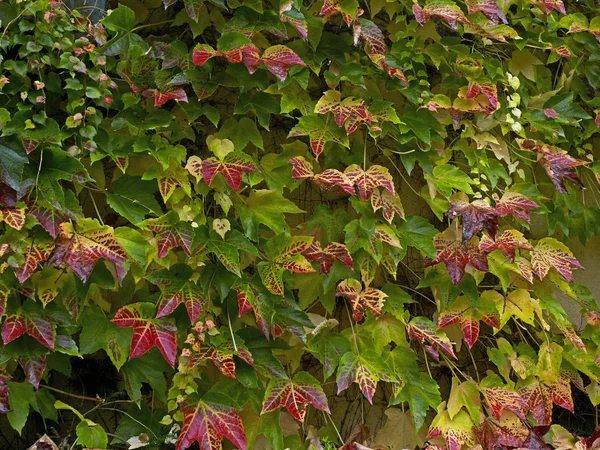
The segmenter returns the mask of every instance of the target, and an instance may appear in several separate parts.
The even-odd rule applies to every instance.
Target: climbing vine
[[[560,411],[597,417],[600,385],[600,309],[589,289],[575,282],[581,264],[567,245],[591,242],[600,232],[600,8],[592,1],[543,0],[320,1],[198,0],[129,1],[113,5],[98,23],[58,0],[0,1],[0,275],[0,426],[5,444],[18,448],[45,431],[65,448],[188,448],[196,441],[202,450],[266,448],[361,450],[371,448],[593,449],[598,436],[593,418],[573,426]],[[109,391],[93,397],[94,386],[76,384],[76,367],[94,363],[118,379]],[[564,309],[566,298],[579,304],[586,326],[579,327]],[[369,405],[381,405],[388,422],[369,422]],[[346,418],[343,397],[359,403],[361,415]]]

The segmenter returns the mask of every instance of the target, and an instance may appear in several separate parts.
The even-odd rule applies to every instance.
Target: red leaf
[[[321,247],[320,243],[315,239],[309,248],[302,252],[305,257],[311,261],[318,261],[320,265],[320,271],[328,275],[331,268],[336,259],[344,265],[352,271],[354,267],[352,258],[346,246],[342,244],[334,242],[328,244],[324,250]]]
[[[8,382],[11,378],[11,375],[4,369],[0,367],[0,413],[5,414],[10,412],[9,399],[8,400],[9,394],[9,389]]]
[[[205,182],[210,186],[216,175],[221,173],[225,179],[226,183],[233,189],[237,191],[241,184],[243,174],[248,173],[259,172],[254,164],[246,158],[235,154],[229,153],[221,162],[216,158],[209,158],[202,161],[202,174]]]
[[[170,100],[175,100],[178,102],[188,102],[188,98],[186,92],[182,87],[176,86],[171,86],[161,93],[158,89],[154,91],[155,101],[154,106],[159,107],[163,105]]]
[[[479,321],[481,320],[493,327],[500,328],[498,312],[494,305],[490,305],[482,303],[478,305],[472,305],[465,296],[460,296],[446,309],[440,313],[438,321],[438,328],[442,328],[456,323],[460,323],[465,341],[471,349],[477,341],[480,329]]]
[[[558,113],[553,109],[549,108],[545,108],[544,111],[545,116],[550,119],[558,119],[559,117]]]
[[[472,1],[466,0],[466,4],[468,9],[468,14],[474,14],[478,12],[482,12],[484,14],[495,24],[502,22],[505,24],[508,24],[506,17],[498,6],[495,0],[474,0]]]
[[[63,214],[53,208],[49,208],[42,205],[40,201],[34,204],[28,205],[28,213],[33,215],[38,221],[41,226],[54,238],[56,238],[60,224],[68,220],[68,218]]]
[[[189,318],[193,325],[201,315],[208,301],[208,296],[194,282],[190,281],[182,285],[169,285],[164,288],[158,303],[156,318],[164,317],[170,314],[182,303],[185,305]]]
[[[568,193],[563,181],[568,180],[584,189],[584,184],[578,176],[575,167],[589,164],[589,162],[575,159],[564,153],[552,153],[548,152],[543,155],[542,160],[542,164],[552,181],[558,192],[563,193]]]
[[[520,394],[522,399],[527,406],[526,410],[531,412],[538,425],[550,425],[552,422],[552,407],[553,403],[552,398],[552,394],[546,386],[542,383],[536,381],[520,389]]]
[[[463,227],[462,242],[466,243],[475,235],[484,229],[494,239],[498,226],[498,217],[495,209],[483,200],[476,200],[471,203],[469,203],[462,198],[463,195],[466,200],[466,195],[462,194],[461,198],[452,197],[447,215],[451,220],[461,216],[463,220]]]
[[[564,15],[566,15],[566,12],[564,4],[562,0],[538,0],[540,1],[534,2],[544,13],[548,15],[554,10],[559,12]]]
[[[479,244],[479,249],[484,252],[488,253],[497,249],[501,251],[506,258],[511,262],[514,262],[517,248],[518,249],[532,250],[533,248],[526,238],[519,231],[512,229],[506,230],[494,240],[484,235]]]
[[[362,319],[366,310],[368,310],[377,317],[383,314],[382,308],[387,295],[381,291],[377,289],[369,287],[363,290],[360,282],[352,279],[348,279],[338,283],[336,290],[336,295],[344,297],[350,302],[353,313],[353,319],[358,322]]]
[[[188,367],[192,368],[206,360],[211,360],[223,375],[235,379],[236,377],[235,373],[236,367],[234,359],[234,355],[239,357],[244,360],[247,364],[253,366],[254,362],[250,353],[242,346],[238,343],[235,347],[230,340],[226,344],[222,345],[218,348],[211,346],[207,346],[192,354],[188,363]]]
[[[345,98],[342,102],[341,97],[341,92],[330,90],[324,93],[320,100],[316,104],[314,112],[318,114],[325,114],[331,111],[334,115],[335,121],[338,127],[342,127],[348,118],[352,117],[363,120],[366,120],[368,115],[366,107],[362,100],[356,100],[351,97]]]
[[[551,393],[552,398],[552,402],[557,405],[574,413],[574,406],[571,389],[570,385],[571,381],[569,377],[562,372],[557,379],[548,389]]]
[[[466,265],[470,264],[475,268],[484,272],[488,272],[487,256],[478,249],[477,245],[471,244],[461,245],[460,241],[445,238],[441,232],[434,239],[434,245],[437,251],[437,257],[434,259],[426,258],[424,264],[427,267],[444,262],[454,285],[458,285],[464,275]]]
[[[491,107],[485,110],[486,114],[490,114],[499,108],[498,98],[496,85],[489,83],[477,83],[473,82],[469,84],[467,89],[466,96],[467,99],[472,99],[477,97],[478,95],[483,94],[487,99]]]
[[[361,197],[366,200],[370,198],[375,188],[382,187],[392,194],[395,194],[393,179],[387,168],[377,165],[373,165],[364,171],[359,165],[355,164],[348,167],[343,173],[348,177],[349,181],[357,187]]]
[[[84,219],[78,222],[77,232],[71,224],[66,222],[61,224],[55,246],[47,262],[56,265],[65,264],[85,283],[99,259],[103,258],[118,265],[128,260],[123,248],[114,235],[114,231],[112,227],[101,225],[95,220],[89,219]]]
[[[383,70],[388,73],[389,76],[397,78],[402,81],[405,86],[409,85],[405,75],[402,70],[395,67],[391,67],[386,61],[386,54],[378,54],[374,53],[369,55],[371,61]]]
[[[376,24],[369,20],[365,19],[359,19],[353,23],[354,38],[354,42],[357,46],[360,40],[365,41],[365,51],[368,55],[375,54],[380,54],[385,55],[387,52],[387,48],[385,42],[385,38],[382,31]]]
[[[396,376],[392,376],[388,373],[389,368],[382,364],[380,360],[380,356],[371,350],[367,350],[362,352],[360,356],[349,352],[345,353],[340,361],[336,380],[338,389],[337,392],[338,395],[349,387],[353,383],[357,383],[363,394],[372,405],[378,381],[395,382],[399,383],[402,381]]]
[[[507,411],[504,411],[499,420],[494,420],[490,418],[484,420],[480,427],[475,429],[477,435],[484,448],[490,449],[499,447],[503,448],[508,447],[522,447],[527,439],[529,432],[521,419],[514,414]]]
[[[523,420],[526,420],[527,404],[518,393],[499,387],[485,388],[487,387],[480,387],[492,411],[493,416],[497,419],[500,419],[504,410],[510,410]]]
[[[46,367],[46,355],[36,355],[34,356],[27,356],[19,358],[19,362],[24,372],[29,383],[33,385],[37,389],[39,388],[39,384],[44,374]]]
[[[283,273],[286,270],[296,273],[303,273],[316,272],[310,263],[301,253],[309,248],[313,240],[312,236],[294,236],[289,239],[285,246],[281,249],[279,254],[271,261],[263,261],[258,264],[258,270],[264,285],[268,290],[276,295],[284,296]]]
[[[207,61],[213,57],[221,54],[215,50],[210,46],[206,44],[197,44],[192,53],[193,62],[198,66],[203,66]]]
[[[191,251],[193,240],[193,233],[191,227],[187,223],[179,221],[179,215],[175,212],[171,212],[157,219],[148,219],[141,224],[148,230],[154,232],[157,236],[158,257],[163,258],[172,247],[181,247],[188,256],[191,255]]]
[[[46,261],[54,248],[54,242],[51,240],[45,240],[43,241],[32,239],[27,248],[25,255],[24,254],[25,260],[23,266],[16,270],[15,271],[18,281],[22,284],[30,277],[40,264]]]
[[[536,245],[532,252],[531,263],[533,271],[541,280],[546,276],[552,267],[565,278],[569,282],[573,282],[572,267],[583,269],[583,267],[573,256],[571,252],[565,245],[553,238],[542,238]]]
[[[431,17],[437,17],[445,21],[452,28],[456,30],[458,27],[457,22],[468,24],[470,23],[460,8],[451,0],[435,0],[427,2],[423,9],[415,1],[413,5],[413,12],[417,21],[420,25],[425,25]]]
[[[291,65],[295,65],[306,66],[306,64],[297,54],[287,47],[283,45],[276,45],[266,49],[261,58],[261,62],[264,63],[268,70],[278,78],[282,83],[287,78],[288,68]]]
[[[349,26],[361,15],[363,14],[363,10],[359,8],[353,11],[344,10],[344,7],[341,5],[343,2],[339,0],[325,0],[323,4],[319,14],[327,16],[333,15],[339,12],[342,14],[343,19],[345,23]]]
[[[497,196],[493,196],[496,202],[496,212],[501,217],[512,215],[516,218],[530,222],[529,209],[539,208],[539,205],[525,196],[521,194],[513,192],[506,192],[499,201]]]
[[[270,329],[266,305],[264,301],[252,286],[248,285],[244,285],[235,288],[237,295],[239,310],[239,317],[251,310],[254,311],[255,319],[258,327],[262,331],[268,341],[270,334]]]
[[[302,39],[307,39],[308,35],[308,26],[306,20],[300,18],[287,15],[285,13],[292,10],[293,4],[293,0],[287,0],[281,4],[279,12],[280,21],[289,23],[295,28]]]
[[[298,421],[303,422],[306,414],[307,405],[311,404],[318,409],[330,413],[327,403],[327,399],[320,385],[312,376],[305,372],[299,372],[294,376],[293,380],[278,378],[271,379],[267,387],[263,404],[262,413],[270,412],[283,407]]]
[[[136,305],[130,305],[119,309],[111,321],[120,327],[130,327],[134,328],[131,345],[129,358],[133,358],[141,356],[155,346],[159,349],[165,360],[174,368],[177,351],[176,333],[177,329],[166,321],[162,320],[143,318]]]
[[[54,350],[56,335],[54,324],[45,317],[41,316],[38,314],[33,313],[26,317],[26,330],[27,334],[35,339],[43,345],[51,350]]]
[[[194,402],[188,397],[180,407],[180,411],[184,414],[184,422],[176,446],[176,450],[183,450],[191,446],[194,442],[198,442],[201,450],[222,450],[221,442],[224,437],[228,439],[241,450],[246,450],[246,437],[241,418],[238,412],[231,407],[216,403],[200,401]]]
[[[427,340],[435,349],[439,348],[449,355],[456,359],[457,359],[452,347],[450,340],[444,335],[437,331],[434,324],[428,319],[424,317],[414,317],[406,326],[407,333],[411,339],[415,339],[423,345]]]
[[[19,314],[8,316],[2,327],[2,338],[5,345],[11,342],[15,339],[26,333],[51,350],[54,350],[56,335],[54,326],[52,322],[36,313],[33,313],[27,316]]]
[[[26,320],[23,316],[17,315],[12,315],[7,317],[2,327],[2,338],[4,345],[6,345],[11,342],[25,333],[27,329]]]
[[[292,177],[297,180],[309,179],[317,186],[322,189],[328,190],[332,189],[342,191],[354,196],[355,192],[355,188],[346,175],[336,169],[327,169],[315,175],[312,167],[309,162],[302,157],[296,157],[290,159],[288,162],[293,165],[292,172]]]
[[[562,150],[543,145],[538,144],[534,141],[529,139],[519,140],[520,147],[524,150],[537,152],[540,158],[542,165],[546,171],[557,191],[561,193],[568,193],[564,182],[567,180],[583,188],[585,188],[583,183],[577,174],[576,167],[589,164],[588,161],[579,160],[572,157]]]

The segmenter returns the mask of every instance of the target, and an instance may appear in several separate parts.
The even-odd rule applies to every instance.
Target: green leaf
[[[468,194],[473,194],[473,191],[470,185],[475,182],[465,173],[456,167],[448,164],[443,164],[433,168],[433,176],[425,175],[425,178],[430,182],[447,197],[451,197],[453,189]]]
[[[117,34],[106,44],[102,47],[102,51],[107,55],[111,56],[123,54],[132,46],[137,45],[143,48],[147,48],[147,45],[141,37],[131,32],[136,25],[135,12],[122,4],[120,4],[117,9],[113,10],[110,15],[106,16],[101,22],[107,29]]]
[[[22,145],[11,139],[0,138],[0,180],[15,190],[19,189],[24,166],[28,163],[28,159]]]
[[[289,228],[285,220],[284,213],[297,214],[305,212],[296,206],[296,204],[285,198],[273,190],[253,190],[245,203],[239,206],[240,210],[240,217],[247,237],[254,241],[258,241],[259,233],[259,228],[261,224],[267,227],[278,234],[288,232]]]
[[[101,449],[106,449],[108,442],[107,434],[101,426],[92,422],[88,419],[80,422],[75,429],[79,444],[86,448]]]
[[[148,240],[141,233],[134,229],[126,227],[120,227],[115,230],[115,236],[117,240],[121,245],[130,260],[134,261],[142,267],[146,267],[148,263],[148,255],[150,248]]]
[[[415,425],[415,430],[419,430],[425,421],[425,417],[429,408],[437,409],[441,401],[438,384],[428,374],[419,371],[415,353],[411,349],[402,347],[396,347],[389,355],[390,365],[396,369],[398,376],[402,379],[403,383],[402,387],[396,391],[389,405],[394,405],[403,402],[407,402]]]
[[[117,370],[120,370],[127,360],[131,338],[131,329],[120,328],[110,321],[96,305],[86,310],[82,318],[82,331],[80,337],[80,351],[82,355],[94,353],[101,349],[105,350]]]
[[[261,427],[260,431],[268,440],[272,448],[276,449],[280,448],[284,448],[283,435],[283,431],[280,422],[280,411],[278,410],[262,415],[261,420]]]
[[[30,407],[37,411],[38,409],[37,401],[33,387],[29,382],[16,382],[8,381],[9,393],[9,405],[11,410],[7,415],[9,423],[20,435],[26,423],[29,413]]]
[[[403,253],[408,246],[409,246],[419,249],[424,255],[434,259],[437,253],[433,244],[433,238],[439,231],[428,221],[422,217],[416,216],[408,216],[405,222],[401,223],[397,229],[397,234],[403,247]]]
[[[141,387],[142,389],[142,383],[146,383],[150,385],[159,400],[166,402],[166,394],[167,386],[164,373],[171,370],[168,364],[157,350],[154,349],[141,356],[130,360],[121,368],[125,376],[125,387],[131,399],[136,402],[142,399]]]
[[[253,112],[256,116],[261,126],[267,130],[269,130],[269,122],[271,114],[278,114],[280,111],[280,104],[273,96],[263,92],[260,92],[252,96],[246,93],[240,95],[234,109],[234,114],[244,114],[248,112]]]
[[[234,144],[236,151],[243,151],[249,143],[254,144],[257,148],[264,149],[263,140],[254,121],[244,116],[239,122],[232,118],[226,120],[223,124],[218,134],[218,138],[229,138]]]
[[[316,228],[320,228],[326,239],[324,243],[327,243],[336,241],[350,220],[350,217],[344,209],[336,209],[332,211],[327,205],[318,205],[315,209],[311,217],[307,222],[307,228],[311,230]]]
[[[592,119],[580,105],[575,101],[573,92],[554,96],[545,103],[543,107],[545,109],[552,109],[558,114],[561,119],[563,118],[575,122],[582,119]]]
[[[162,215],[160,206],[156,200],[155,195],[158,191],[157,184],[151,181],[142,180],[140,177],[122,176],[113,184],[113,192],[106,194],[107,202],[112,209],[135,225],[145,219],[148,214]]]

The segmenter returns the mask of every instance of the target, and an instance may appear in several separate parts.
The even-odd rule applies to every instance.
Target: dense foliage
[[[573,283],[573,270],[583,268],[565,244],[572,238],[584,243],[600,233],[599,175],[600,139],[600,9],[593,1],[461,0],[277,2],[242,0],[126,1],[95,24],[57,0],[0,1],[0,298],[1,330],[0,411],[23,441],[3,436],[9,446],[27,445],[44,428],[66,447],[187,448],[197,441],[202,450],[217,450],[227,441],[238,448],[343,449],[428,447],[432,449],[597,448],[592,431],[560,420],[562,410],[593,415],[600,398],[600,311],[588,288]],[[580,304],[588,325],[577,331],[558,299],[569,297]],[[381,432],[367,429],[369,404],[387,404],[387,422]],[[344,415],[352,402],[364,413],[347,421]],[[80,373],[87,365],[97,372],[89,384]]]

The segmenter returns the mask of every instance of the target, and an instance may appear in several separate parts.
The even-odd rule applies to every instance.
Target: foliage
[[[594,2],[468,0],[276,2],[224,0],[142,1],[118,5],[97,24],[57,0],[0,1],[0,305],[2,346],[0,350],[0,410],[17,434],[35,429],[34,415],[73,447],[188,448],[196,441],[202,450],[219,450],[226,440],[241,450],[269,443],[272,448],[365,449],[372,445],[428,446],[432,449],[595,448],[598,430],[590,438],[559,420],[558,409],[580,413],[575,396],[594,409],[600,401],[600,308],[587,288],[573,282],[582,266],[567,245],[574,238],[584,243],[600,234],[599,188],[600,170],[600,11]],[[72,361],[112,368],[122,382],[101,398],[86,397],[59,380],[76,377]],[[348,394],[362,405],[387,403],[387,425],[372,440],[362,417],[341,429],[336,399]],[[556,296],[561,292],[580,304],[587,322],[583,330],[576,329]],[[112,425],[104,421],[106,410],[118,413]],[[290,427],[290,417],[306,426]]]

